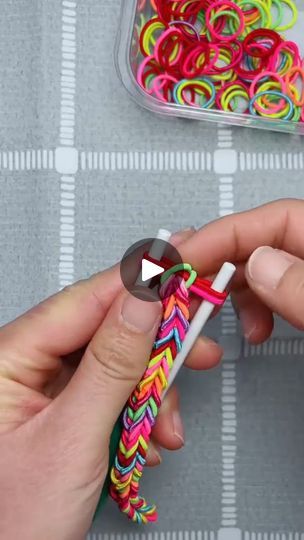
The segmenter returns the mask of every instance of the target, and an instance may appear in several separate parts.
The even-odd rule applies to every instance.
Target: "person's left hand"
[[[109,439],[114,425],[128,397],[139,380],[146,366],[160,320],[161,310],[160,302],[141,302],[122,290],[118,266],[69,287],[36,307],[15,321],[0,329],[0,516],[0,538],[31,540],[82,539],[89,529],[107,472]],[[149,464],[160,463],[159,448],[178,449],[183,445],[184,438],[176,391],[172,390],[163,405],[153,436],[154,443],[150,447]],[[221,347],[207,339],[200,339],[187,362],[188,366],[195,369],[209,368],[220,362]],[[189,231],[175,236],[175,243],[188,239],[193,233]]]

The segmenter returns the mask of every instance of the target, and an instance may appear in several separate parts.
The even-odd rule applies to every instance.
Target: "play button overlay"
[[[146,238],[135,243],[126,251],[121,261],[120,268],[120,273],[123,284],[130,294],[141,300],[148,301],[160,301],[159,291],[160,285],[160,280],[165,270],[160,261],[162,257],[169,261],[174,265],[183,263],[182,259],[177,249],[168,242],[155,238]],[[178,287],[178,281],[175,286]]]
[[[146,282],[159,275],[165,272],[164,268],[144,258],[142,261],[141,276],[141,281]]]

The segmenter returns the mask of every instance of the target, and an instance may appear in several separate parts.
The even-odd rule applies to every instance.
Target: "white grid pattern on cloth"
[[[237,447],[236,443],[237,431],[236,376],[236,365],[237,355],[233,356],[225,354],[221,366],[222,383],[221,388],[221,450],[222,454],[221,475],[222,492],[221,497],[221,523],[222,527],[219,533],[219,538],[225,539],[230,537],[233,531],[234,540],[238,540],[239,532],[237,528],[237,498],[236,489],[235,466]],[[234,175],[237,169],[237,154],[233,147],[233,131],[225,126],[218,126],[218,147],[213,156],[214,170],[219,180],[219,216],[223,217],[234,213]],[[228,300],[221,310],[221,332],[223,336],[234,336],[237,332],[237,326],[235,314],[230,300]]]
[[[246,531],[242,532],[236,529],[227,529],[225,533],[223,529],[218,532],[210,531],[178,531],[166,532],[118,534],[113,534],[89,533],[87,536],[87,540],[304,540],[304,533],[294,532],[252,532]]]
[[[212,153],[207,152],[163,151],[148,152],[130,151],[93,151],[79,152],[76,147],[68,148],[60,147],[56,149],[30,149],[20,150],[10,149],[0,151],[0,170],[15,171],[26,171],[56,169],[59,174],[63,170],[73,170],[73,176],[79,171],[109,171],[113,172],[126,171],[134,171],[175,172],[182,171],[190,173],[210,171],[216,173],[221,180],[220,187],[220,205],[219,212],[221,216],[232,213],[230,205],[226,202],[231,198],[222,194],[232,191],[233,187],[226,187],[233,182],[233,177],[228,172],[221,174],[223,162],[231,160],[236,166],[234,172],[240,171],[245,172],[271,169],[276,170],[304,170],[304,152],[286,153],[277,154],[269,152],[261,153],[246,153],[233,150],[219,153],[218,149]]]
[[[62,53],[61,64],[61,77],[60,86],[61,92],[60,115],[60,148],[56,148],[55,155],[56,170],[61,174],[60,191],[60,249],[59,272],[59,287],[62,288],[74,282],[74,250],[75,228],[75,174],[78,170],[77,153],[75,147],[75,110],[76,76],[75,69],[76,63],[76,13],[77,3],[73,1],[62,0],[62,32],[61,49]]]

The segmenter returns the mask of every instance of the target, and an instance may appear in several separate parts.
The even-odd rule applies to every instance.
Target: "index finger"
[[[42,302],[0,329],[1,346],[16,347],[31,351],[37,350],[41,353],[46,353],[53,356],[66,355],[84,346],[92,337],[100,325],[115,297],[122,288],[118,264],[111,268],[94,275],[88,279],[82,280],[66,288]]]
[[[78,282],[68,287],[44,301],[21,316],[0,329],[1,346],[5,344],[9,347],[18,346],[24,353],[25,347],[31,351],[36,350],[54,356],[67,355],[83,347],[90,341],[102,322],[114,299],[123,287],[120,272],[120,264],[116,265],[87,279]],[[177,245],[194,234],[193,230],[185,230],[172,236],[173,243]]]
[[[181,255],[184,260],[192,264],[195,269],[202,275],[207,275],[217,271],[226,260],[235,263],[246,262],[254,250],[259,247],[265,245],[284,250],[299,257],[304,257],[304,237],[302,233],[304,226],[304,201],[295,199],[282,199],[259,207],[252,210],[228,216],[217,220],[205,226],[184,243],[179,249]]]

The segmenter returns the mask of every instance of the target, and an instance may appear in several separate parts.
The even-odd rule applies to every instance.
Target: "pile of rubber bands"
[[[148,94],[165,103],[251,115],[286,121],[304,122],[304,63],[297,43],[286,39],[283,33],[295,25],[298,15],[297,8],[292,0],[139,0],[136,30],[133,37],[132,62],[138,84]]]

